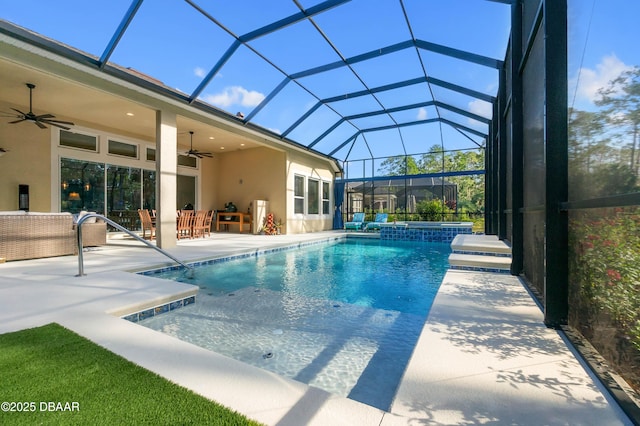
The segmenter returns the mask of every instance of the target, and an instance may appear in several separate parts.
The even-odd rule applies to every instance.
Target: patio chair
[[[205,222],[208,212],[204,210],[198,210],[195,214],[193,222],[193,227],[192,236],[195,238],[200,236],[204,238],[206,230],[205,229]]]
[[[205,217],[204,228],[204,233],[208,236],[212,235],[211,234],[211,228],[214,214],[214,210],[209,210],[206,215]]]
[[[194,215],[194,210],[181,210],[178,218],[177,225],[177,239],[179,240],[184,237],[192,238],[192,230]]]
[[[376,213],[376,215],[374,221],[367,223],[365,227],[365,231],[369,231],[380,230],[380,224],[383,223],[387,223],[388,214],[386,213]]]
[[[364,212],[358,212],[353,214],[353,216],[352,220],[353,221],[345,222],[344,226],[345,230],[356,230],[354,231],[362,230],[365,224],[364,222],[365,214]]]
[[[142,238],[146,240],[146,233],[148,229],[150,235],[149,239],[153,241],[155,234],[155,230],[156,228],[151,218],[150,212],[146,209],[138,209],[138,213],[140,218],[141,225],[143,233]]]

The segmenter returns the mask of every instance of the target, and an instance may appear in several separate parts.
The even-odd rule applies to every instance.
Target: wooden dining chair
[[[202,236],[204,239],[205,233],[205,222],[207,211],[203,210],[197,210],[193,222],[193,230],[192,234],[194,238]]]
[[[141,225],[143,233],[142,237],[146,240],[146,233],[148,229],[150,235],[149,240],[153,240],[155,236],[155,230],[156,228],[152,220],[148,210],[144,209],[138,209],[138,213],[140,218]]]
[[[182,210],[178,218],[177,227],[177,239],[179,240],[185,237],[192,238],[192,227],[194,215],[194,210]]]
[[[211,234],[211,229],[213,220],[214,212],[213,210],[208,210],[205,218],[204,229],[204,233],[208,236],[212,235]]]

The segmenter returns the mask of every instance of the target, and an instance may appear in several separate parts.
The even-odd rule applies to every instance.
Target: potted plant
[[[278,220],[274,225],[276,230],[276,234],[279,235],[282,233],[282,229],[284,224],[283,223],[281,220]]]

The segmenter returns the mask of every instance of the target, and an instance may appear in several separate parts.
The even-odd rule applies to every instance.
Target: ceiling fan
[[[203,152],[196,150],[193,149],[193,136],[194,132],[193,131],[189,131],[190,137],[190,150],[186,152],[187,157],[188,156],[194,156],[200,158],[206,157],[208,158],[212,158],[213,154],[209,152]]]
[[[51,114],[47,114],[37,115],[32,112],[32,91],[36,86],[31,83],[26,83],[26,85],[29,89],[30,92],[29,97],[30,99],[29,112],[25,113],[15,108],[10,108],[20,114],[14,116],[19,119],[9,122],[9,124],[14,124],[26,121],[30,121],[34,123],[42,129],[46,129],[45,123],[47,124],[58,127],[65,130],[69,130],[71,128],[66,125],[74,125],[73,122],[54,120],[55,116]]]

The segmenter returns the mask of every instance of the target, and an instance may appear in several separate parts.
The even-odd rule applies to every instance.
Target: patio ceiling
[[[40,3],[37,8],[6,5],[0,13],[0,32],[14,36],[22,27],[38,34],[26,38],[44,37],[55,41],[47,46],[100,71],[151,87],[170,99],[225,117],[239,124],[340,160],[350,160],[426,152],[435,143],[449,150],[484,146],[510,30],[511,0],[329,0],[319,2],[315,0],[246,0],[241,3],[194,0],[166,2],[119,0],[100,2],[69,1]],[[87,110],[76,105],[91,89],[80,85],[72,98],[61,96],[69,85],[51,83],[41,107],[75,117]],[[13,104],[27,96],[25,71],[9,63],[0,63],[2,101]],[[154,130],[154,111],[141,109],[134,128],[125,127],[135,134],[146,135]],[[112,96],[94,94],[94,100],[103,99],[115,126],[123,120],[119,106]],[[198,125],[197,120],[179,123],[179,133]],[[210,134],[214,129],[201,125],[200,133]],[[98,117],[86,117],[84,121],[91,122]]]

